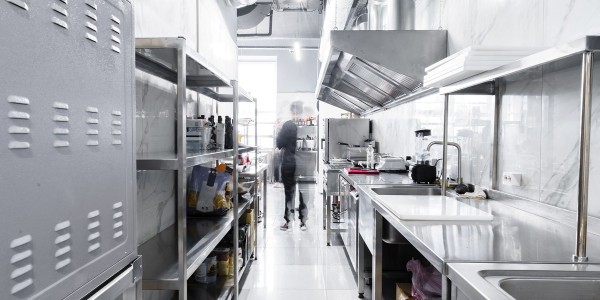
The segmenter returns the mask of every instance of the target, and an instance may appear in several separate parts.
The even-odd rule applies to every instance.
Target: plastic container
[[[203,119],[188,119],[186,122],[187,152],[197,152],[203,150],[208,150],[210,143],[211,127],[207,127],[207,122]]]
[[[415,131],[416,140],[415,143],[415,159],[417,164],[423,164],[428,165],[430,158],[430,154],[427,148],[430,142],[431,137],[431,130],[427,129],[424,129]]]
[[[195,273],[195,280],[200,283],[215,283],[217,278],[217,256],[211,253],[211,256],[207,257]]]

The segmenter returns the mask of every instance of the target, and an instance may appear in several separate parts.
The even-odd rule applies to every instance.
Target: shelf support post
[[[443,126],[443,154],[442,158],[443,162],[442,167],[441,193],[442,195],[446,196],[447,176],[447,161],[448,153],[447,155],[448,137],[448,121],[449,99],[449,94],[444,94],[444,114],[443,119],[444,117]]]
[[[237,171],[239,148],[238,140],[239,108],[239,88],[237,80],[232,80],[231,84],[233,88],[233,148],[233,184],[231,193],[234,203],[233,215],[234,215],[233,227],[234,245],[234,290],[233,288],[234,295],[233,299],[238,300],[239,294],[239,269],[237,252],[239,247],[239,229],[238,196],[238,171]]]
[[[176,201],[177,213],[178,255],[178,264],[179,300],[187,300],[187,261],[186,256],[187,252],[186,223],[186,188],[187,182],[185,165],[186,159],[186,138],[185,134],[186,130],[186,105],[185,101],[186,97],[186,50],[184,38],[178,38],[179,42],[176,49],[177,53],[177,128],[177,162],[178,166],[177,171],[177,197]]]
[[[494,81],[495,88],[494,89],[494,110],[493,133],[493,138],[492,161],[491,176],[492,182],[491,180],[492,189],[497,190],[498,188],[498,168],[499,146],[499,129],[501,102],[501,98],[499,88],[499,78]]]
[[[580,157],[578,195],[577,220],[576,252],[573,258],[574,262],[586,262],[588,259],[586,255],[587,225],[588,203],[589,167],[590,145],[591,115],[592,106],[591,104],[592,92],[592,80],[593,58],[593,53],[589,51],[584,51],[582,57],[581,103],[580,127],[580,146],[579,153]]]

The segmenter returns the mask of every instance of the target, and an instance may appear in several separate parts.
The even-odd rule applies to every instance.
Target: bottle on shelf
[[[222,116],[218,116],[218,122],[216,125],[216,148],[220,150],[224,149],[225,143],[225,124],[223,124]]]
[[[233,149],[233,127],[231,118],[227,115],[225,118],[225,135],[224,148],[227,149]]]

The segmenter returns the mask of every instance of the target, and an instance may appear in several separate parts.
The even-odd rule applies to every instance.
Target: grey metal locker
[[[80,299],[128,265],[136,256],[135,224],[134,149],[134,46],[132,6],[128,0],[64,0],[46,1],[24,0],[0,0],[0,271],[0,299]]]

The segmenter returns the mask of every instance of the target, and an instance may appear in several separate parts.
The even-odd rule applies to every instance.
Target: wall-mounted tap
[[[460,184],[462,183],[462,166],[461,168],[462,162],[461,164],[462,156],[462,152],[461,148],[458,143],[452,142],[448,142],[447,145],[456,147],[456,148],[458,152],[458,176],[457,183]],[[432,146],[435,145],[443,145],[443,141],[432,141],[427,147],[427,151],[429,151]]]

